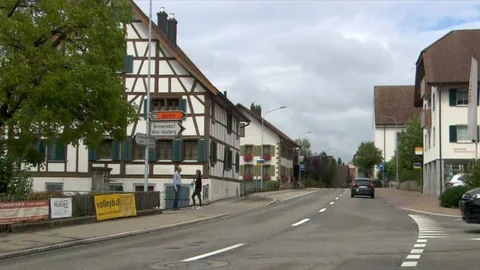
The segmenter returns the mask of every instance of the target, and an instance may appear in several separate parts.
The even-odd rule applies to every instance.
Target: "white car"
[[[447,188],[450,187],[463,186],[466,184],[463,181],[463,176],[466,174],[457,174],[452,177],[446,182],[446,186]]]

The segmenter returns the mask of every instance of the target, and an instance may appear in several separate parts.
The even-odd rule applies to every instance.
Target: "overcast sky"
[[[402,1],[397,2],[335,1],[185,1],[178,0],[167,1],[153,0],[153,21],[161,7],[165,7],[167,13],[174,13],[178,23],[178,43],[202,71],[219,90],[228,92],[228,97],[235,103],[241,103],[249,107],[252,102],[261,104],[264,111],[284,105],[288,108],[267,114],[267,119],[294,139],[304,136],[308,130],[314,153],[324,151],[349,162],[361,141],[372,141],[373,85],[414,85],[415,63],[421,50],[453,29],[480,28],[480,4],[472,1],[444,1],[432,2]],[[148,0],[135,0],[138,5],[148,14]]]

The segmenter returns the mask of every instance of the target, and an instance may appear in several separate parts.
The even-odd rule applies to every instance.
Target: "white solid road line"
[[[307,222],[311,219],[307,218],[305,219],[304,219],[298,222],[291,225],[291,226],[295,227]]]
[[[334,204],[334,203],[333,201],[328,204],[332,205]]]
[[[328,209],[326,208],[324,208],[318,211],[321,213],[324,212]]]
[[[182,260],[184,262],[188,262],[197,260],[212,256],[217,254],[225,252],[233,249],[238,248],[245,245],[244,243],[241,243],[234,245],[221,249],[211,252],[207,253],[197,256],[189,258]]]
[[[408,254],[407,259],[420,259],[421,255],[417,254],[413,254],[415,255],[409,255]]]
[[[283,201],[287,201],[293,199],[304,196],[317,192],[316,190],[314,191],[313,191],[306,193],[302,194],[292,197],[291,197],[281,200],[283,203]]]
[[[402,267],[415,267],[417,266],[417,262],[415,261],[405,261],[407,262],[403,262],[401,266]]]

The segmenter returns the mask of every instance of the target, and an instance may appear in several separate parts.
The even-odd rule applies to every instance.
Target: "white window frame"
[[[468,106],[468,90],[464,89],[458,89],[456,95],[456,105],[459,106]],[[460,96],[467,98],[465,100],[466,103],[462,103],[462,104],[459,103],[460,99]]]
[[[468,131],[468,126],[466,125],[458,125],[456,126],[457,132],[457,142],[471,142],[469,138],[470,137]],[[465,130],[465,132],[464,134],[465,138],[461,138],[460,135],[460,128],[463,130],[461,131]]]

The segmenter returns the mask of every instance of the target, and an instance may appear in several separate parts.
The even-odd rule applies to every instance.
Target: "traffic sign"
[[[172,122],[166,121],[168,122],[152,122],[150,125],[150,132],[151,136],[156,137],[168,137],[177,136],[181,134],[185,129],[181,124],[180,122]]]
[[[303,172],[305,171],[305,164],[300,164],[300,171]]]
[[[383,163],[380,163],[378,166],[379,169],[382,170],[383,170],[384,166]]]
[[[153,138],[147,138],[146,134],[138,133],[134,136],[135,143],[141,146],[147,146],[147,143],[150,148],[155,148],[156,146],[156,140]]]
[[[421,163],[413,163],[413,168],[416,169],[421,169]]]
[[[151,120],[154,121],[178,121],[182,120],[186,117],[186,113],[182,111],[178,110],[174,111],[155,111],[151,113]]]

